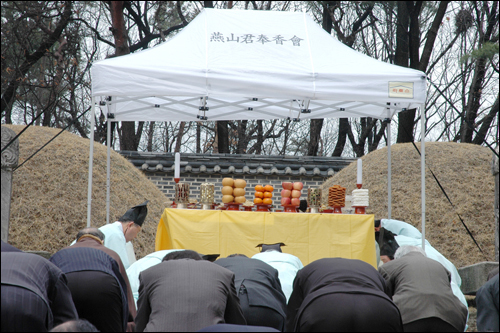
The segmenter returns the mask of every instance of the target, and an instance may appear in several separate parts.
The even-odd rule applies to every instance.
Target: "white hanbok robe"
[[[255,255],[252,258],[260,260],[268,264],[277,270],[279,275],[279,279],[281,284],[282,290],[286,298],[287,303],[289,299],[293,290],[293,282],[298,271],[299,270],[304,267],[302,263],[299,258],[293,255],[276,251],[265,251],[267,252],[262,252]]]
[[[125,269],[128,269],[132,263],[136,262],[135,255],[132,242],[126,242],[126,240],[123,231],[122,223],[117,221],[103,226],[98,229],[103,232],[105,236],[104,242],[104,246],[105,246],[114,251],[119,255],[121,259]]]
[[[162,262],[162,260],[168,253],[182,250],[173,249],[171,250],[163,250],[151,253],[142,258],[134,263],[126,270],[130,284],[135,303],[137,304],[139,294],[138,290],[140,285],[139,278],[140,273],[145,270]]]

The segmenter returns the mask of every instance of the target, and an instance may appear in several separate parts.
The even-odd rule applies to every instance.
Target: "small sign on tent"
[[[389,82],[389,97],[394,98],[413,98],[413,82]]]

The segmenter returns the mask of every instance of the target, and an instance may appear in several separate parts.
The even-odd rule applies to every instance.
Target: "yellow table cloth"
[[[245,254],[250,257],[259,252],[257,245],[261,243],[270,244],[281,242],[287,244],[282,249],[284,253],[289,253],[298,257],[304,265],[321,258],[330,257],[338,257],[363,260],[376,268],[376,261],[374,227],[374,215],[350,214],[322,214],[254,212],[209,210],[177,209],[166,208],[158,224],[156,237],[155,250],[178,249],[191,249],[203,254],[220,254],[222,258],[235,253]]]

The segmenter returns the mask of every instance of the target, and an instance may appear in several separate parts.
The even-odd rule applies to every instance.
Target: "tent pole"
[[[422,236],[422,248],[425,252],[425,217],[426,213],[425,190],[425,109],[424,105],[420,105],[421,117],[421,197],[422,203],[421,201],[422,210],[421,214],[422,232],[421,230]]]
[[[90,143],[89,164],[88,187],[88,192],[87,215],[87,227],[90,227],[91,221],[91,212],[92,190],[92,182],[93,160],[94,139],[95,113],[95,98],[96,97],[92,96],[92,105],[90,133]]]
[[[110,141],[111,133],[111,122],[108,116],[107,123],[107,163],[106,194],[106,223],[109,224],[110,222],[109,218],[110,216],[110,145],[111,139]]]
[[[392,217],[392,173],[391,152],[391,118],[388,118],[387,132],[387,136],[388,144],[387,142],[388,166],[388,217],[386,218],[391,219]]]

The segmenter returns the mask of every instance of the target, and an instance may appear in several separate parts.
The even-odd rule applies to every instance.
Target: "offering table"
[[[155,251],[170,249],[191,249],[203,254],[219,254],[223,257],[237,253],[244,254],[250,257],[259,252],[256,246],[261,243],[270,244],[281,242],[285,243],[284,252],[297,256],[304,265],[321,258],[330,257],[338,257],[363,260],[376,268],[376,262],[374,228],[374,215],[354,214],[323,214],[256,212],[209,210],[177,209],[166,208],[162,215],[157,228]]]

